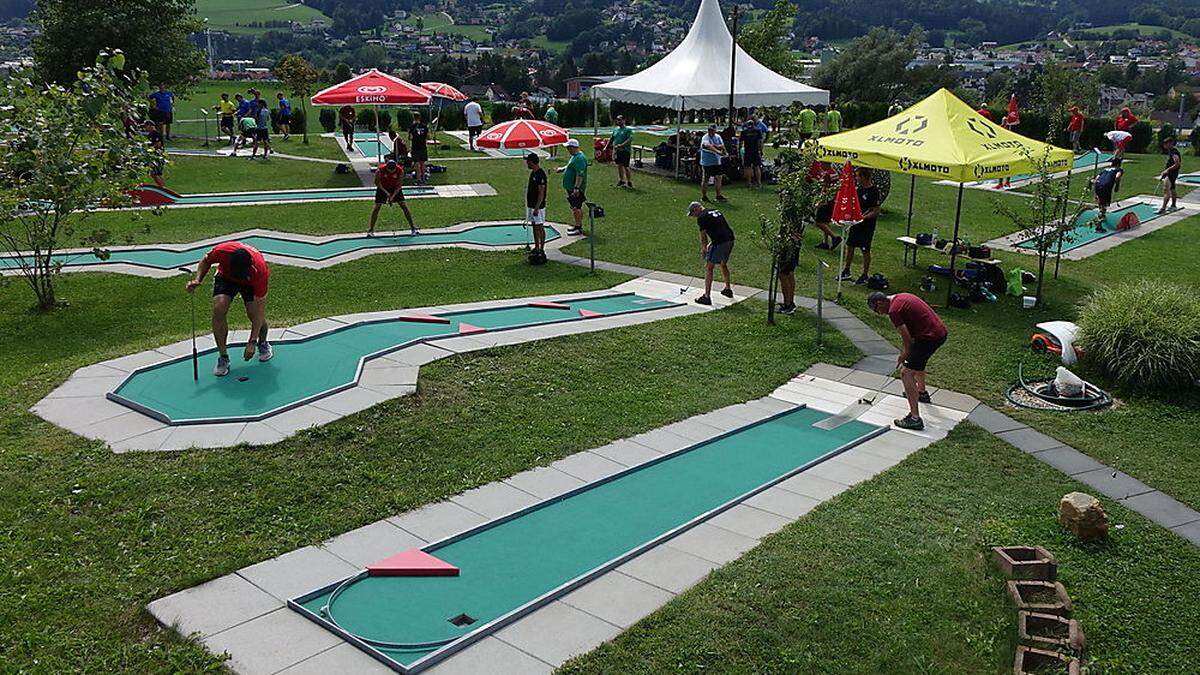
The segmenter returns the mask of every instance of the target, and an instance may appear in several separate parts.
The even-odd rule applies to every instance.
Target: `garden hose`
[[[1028,382],[1023,375],[1023,361],[1018,364],[1018,381],[1009,387],[1006,393],[1007,401],[1018,407],[1037,410],[1078,411],[1094,410],[1106,407],[1112,404],[1112,396],[1106,392],[1085,381],[1082,394],[1076,397],[1068,397],[1058,396],[1053,386],[1054,378],[1045,378]],[[1013,393],[1019,390],[1056,408],[1045,408],[1029,405],[1019,400]]]

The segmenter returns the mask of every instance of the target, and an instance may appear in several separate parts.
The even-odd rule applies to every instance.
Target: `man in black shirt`
[[[425,169],[428,158],[427,145],[429,134],[429,127],[424,123],[421,113],[414,113],[409,131],[410,140],[409,149],[411,159],[415,163],[416,183],[420,185],[425,183],[427,178]]]
[[[741,131],[740,138],[743,155],[743,166],[744,176],[748,187],[762,187],[762,150],[764,139],[763,133],[756,118],[752,117],[746,121]]]
[[[714,267],[720,265],[725,287],[720,293],[727,298],[733,297],[730,281],[730,273],[727,263],[734,245],[735,236],[724,215],[718,210],[705,208],[700,202],[693,201],[688,208],[688,215],[697,219],[700,232],[700,253],[706,263],[705,274],[705,287],[704,294],[696,299],[697,304],[711,305],[711,291]]]
[[[526,166],[530,171],[527,187],[526,200],[526,220],[533,229],[534,250],[544,253],[546,235],[544,226],[547,189],[547,176],[545,172],[540,166],[540,157],[535,153],[529,153],[525,159]]]
[[[851,226],[846,243],[846,255],[844,267],[839,279],[848,280],[852,279],[851,266],[855,250],[860,249],[863,254],[863,274],[853,282],[857,285],[865,284],[868,280],[871,260],[871,246],[881,205],[880,191],[873,181],[872,168],[858,167],[856,174],[858,185],[857,189],[863,220]]]
[[[1162,145],[1166,158],[1166,165],[1159,178],[1164,184],[1162,205],[1157,213],[1162,214],[1168,212],[1168,201],[1172,210],[1178,210],[1176,183],[1181,170],[1182,160],[1181,154],[1176,147],[1176,139],[1172,137],[1163,140]]]

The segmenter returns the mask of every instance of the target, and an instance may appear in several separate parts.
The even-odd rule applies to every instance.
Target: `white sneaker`
[[[258,355],[258,362],[268,362],[273,356],[273,349],[269,343],[260,343],[257,345]]]
[[[214,376],[221,377],[225,376],[229,373],[230,367],[230,360],[228,356],[219,356],[213,370]]]

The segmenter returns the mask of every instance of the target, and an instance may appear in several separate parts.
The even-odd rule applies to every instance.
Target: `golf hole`
[[[241,382],[245,382],[249,380],[249,376],[242,376],[237,378],[237,381]]]
[[[474,623],[477,620],[464,613],[453,617],[448,620],[452,624],[460,627],[467,626]]]

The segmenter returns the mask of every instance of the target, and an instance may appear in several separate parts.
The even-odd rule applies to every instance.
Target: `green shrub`
[[[338,120],[336,111],[333,109],[328,107],[324,107],[320,110],[319,117],[319,122],[322,128],[326,132],[332,132],[336,129]]]
[[[1200,299],[1195,290],[1182,285],[1146,279],[1096,291],[1086,300],[1079,317],[1080,332],[1077,341],[1089,360],[1115,381],[1127,386],[1149,389],[1178,389],[1190,386],[1200,377]]]

